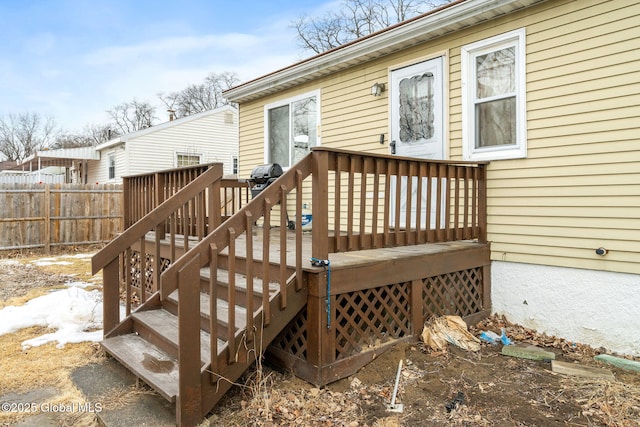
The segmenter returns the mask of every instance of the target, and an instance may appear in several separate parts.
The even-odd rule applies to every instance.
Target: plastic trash
[[[500,338],[503,345],[510,345],[514,343],[507,337],[507,336],[504,328],[502,328],[501,331],[501,336]]]
[[[501,336],[492,331],[482,331],[479,337],[482,341],[495,345],[499,343],[501,340]]]

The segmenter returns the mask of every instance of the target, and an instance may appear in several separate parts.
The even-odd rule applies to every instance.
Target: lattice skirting
[[[463,317],[475,314],[484,310],[483,303],[483,267],[475,267],[463,270],[420,279],[410,282],[398,283],[336,295],[333,305],[335,324],[331,326],[335,341],[335,353],[334,358],[336,362],[378,348],[382,345],[400,339],[416,336],[422,331],[424,320],[432,316],[451,314]],[[308,317],[306,307],[297,316],[272,343],[272,347],[298,360],[307,360]],[[421,295],[419,299],[412,298],[411,291],[416,288]],[[420,307],[412,307],[412,301],[421,301]],[[417,325],[412,324],[413,319],[422,319],[421,324]],[[412,315],[412,310],[420,310],[420,316]]]
[[[307,319],[308,313],[306,305],[280,334],[274,339],[272,346],[292,356],[301,360],[307,360]]]
[[[424,317],[447,315],[457,315],[464,317],[479,312],[483,310],[483,286],[482,267],[473,268],[432,277],[426,278],[422,280],[422,305]]]
[[[380,345],[390,340],[404,337],[411,334],[410,303],[410,288],[409,283],[400,283],[376,288],[336,295],[336,359],[340,359]]]
[[[142,293],[141,290],[143,285],[147,298],[158,290],[157,284],[154,282],[155,258],[152,254],[147,254],[143,257],[139,251],[130,251],[130,255],[128,261],[128,269],[123,269],[124,273],[130,275],[130,284],[133,295],[137,295],[138,301]],[[171,262],[168,258],[160,258],[159,264],[160,272],[163,272],[170,266]],[[126,277],[124,283],[126,283]]]

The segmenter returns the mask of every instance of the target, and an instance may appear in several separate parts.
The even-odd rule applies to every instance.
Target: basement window
[[[526,110],[525,87],[525,29],[520,29],[461,47],[462,82],[462,95],[463,159],[477,161],[522,158],[526,158]]]

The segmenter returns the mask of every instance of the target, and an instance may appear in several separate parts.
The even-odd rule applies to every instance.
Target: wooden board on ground
[[[607,369],[592,367],[571,363],[553,360],[551,362],[553,372],[568,375],[602,379],[614,381],[615,377],[611,371]]]

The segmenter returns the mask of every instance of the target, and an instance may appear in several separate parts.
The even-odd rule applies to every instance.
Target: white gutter
[[[241,102],[251,100],[349,67],[361,63],[384,56],[400,49],[436,38],[448,33],[522,9],[546,0],[461,0],[386,29],[303,61],[223,92],[228,101]]]

